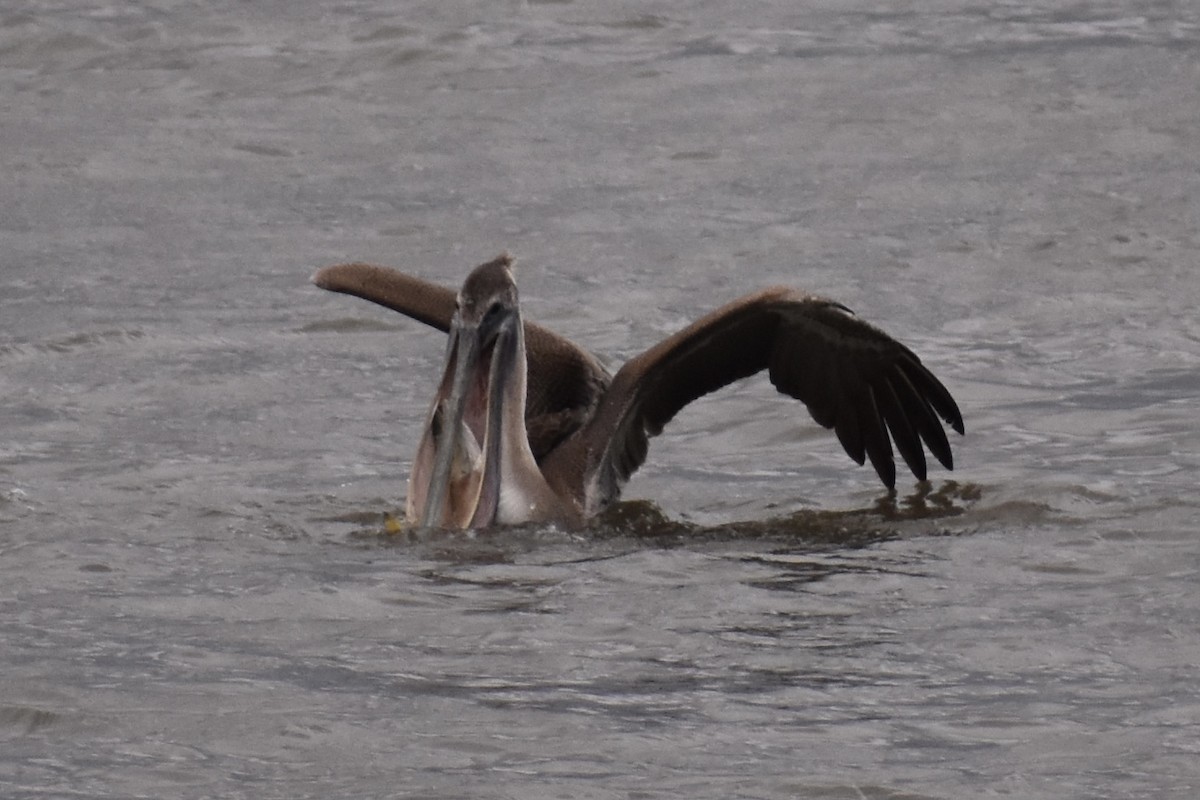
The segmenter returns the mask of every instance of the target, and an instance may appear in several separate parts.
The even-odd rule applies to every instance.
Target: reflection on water
[[[564,531],[539,525],[514,526],[482,531],[427,530],[401,521],[391,512],[364,511],[337,515],[320,521],[356,524],[360,528],[348,534],[351,541],[386,546],[420,546],[428,552],[431,547],[455,562],[459,551],[464,561],[475,561],[486,551],[503,560],[524,545],[535,550],[548,539],[598,543],[625,541],[632,547],[676,547],[708,543],[766,541],[801,548],[850,548],[863,547],[902,535],[906,526],[914,535],[927,536],[940,533],[929,521],[962,516],[980,499],[983,489],[979,485],[945,481],[936,486],[928,481],[919,483],[917,491],[902,497],[890,492],[879,498],[872,508],[847,510],[801,510],[780,517],[707,526],[671,518],[650,500],[619,501],[581,529]],[[962,533],[961,526],[946,533]]]

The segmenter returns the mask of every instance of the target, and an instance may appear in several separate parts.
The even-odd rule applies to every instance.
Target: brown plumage
[[[908,348],[834,301],[779,286],[750,294],[722,306],[627,362],[611,376],[592,355],[568,340],[531,322],[523,322],[524,437],[534,458],[541,475],[524,477],[549,486],[557,500],[539,500],[534,514],[495,511],[475,518],[484,524],[535,519],[576,520],[593,515],[617,499],[624,483],[645,460],[649,441],[688,403],[730,383],[765,369],[778,390],[805,403],[816,422],[834,430],[847,453],[860,465],[868,458],[886,487],[895,488],[893,443],[916,478],[926,479],[925,448],[947,469],[952,468],[952,452],[941,422],[963,434],[962,415],[948,391]],[[321,288],[359,296],[456,335],[475,331],[465,321],[468,305],[504,302],[504,311],[520,322],[509,257],[502,256],[474,270],[457,298],[465,309],[458,313],[453,290],[390,269],[359,263],[326,267],[312,279]],[[502,494],[518,467],[479,466],[506,472],[498,477]],[[482,447],[489,433],[477,423],[474,444]],[[487,390],[486,402],[502,402],[497,389]],[[460,519],[461,509],[443,518]],[[505,402],[522,402],[512,394]],[[443,388],[436,403],[446,400]]]

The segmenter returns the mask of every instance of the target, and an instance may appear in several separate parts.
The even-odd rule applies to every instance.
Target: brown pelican
[[[459,292],[387,268],[358,263],[324,267],[312,277],[316,286],[368,299],[449,333],[445,367],[417,452],[408,487],[408,520],[427,526],[474,528],[534,521],[577,523],[614,503],[627,479],[645,460],[649,441],[685,404],[765,368],[777,390],[804,402],[816,422],[834,431],[847,453],[861,466],[868,457],[884,485],[894,491],[895,469],[892,440],[915,477],[926,479],[925,447],[949,470],[953,454],[939,418],[962,435],[962,415],[948,391],[911,350],[835,301],[783,287],[767,288],[724,305],[625,363],[612,375],[586,350],[542,327],[522,320],[510,257],[505,254],[472,270]]]

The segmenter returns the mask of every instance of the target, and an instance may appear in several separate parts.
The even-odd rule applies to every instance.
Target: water
[[[727,798],[1193,797],[1200,782],[1200,501],[1196,501],[1200,400],[1200,241],[1200,17],[1190,3],[819,4],[771,3],[362,3],[8,3],[0,14],[0,692],[0,795],[7,797]],[[832,295],[910,344],[957,395],[967,422],[954,473],[935,471],[927,488],[904,482],[894,502],[793,404],[759,378],[688,408],[656,442],[616,514],[582,534],[532,528],[484,536],[386,536],[383,515],[402,507],[404,482],[444,342],[384,310],[307,285],[315,267],[352,258],[387,263],[453,284],[503,248],[515,253],[528,315],[613,358],[627,357],[717,304],[764,284],[785,283]]]

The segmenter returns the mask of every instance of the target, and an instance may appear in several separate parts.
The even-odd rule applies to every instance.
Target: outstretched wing
[[[527,355],[527,388],[526,423],[531,449],[539,462],[562,441],[576,431],[591,414],[612,377],[592,355],[569,340],[527,320],[524,324]],[[408,316],[444,332],[449,330],[456,306],[456,291],[390,268],[362,263],[349,263],[322,268],[312,276],[312,282],[323,289],[357,296]]]
[[[926,478],[926,463],[922,443],[947,469],[952,468],[952,453],[939,417],[961,434],[964,430],[961,414],[949,392],[908,348],[835,302],[785,288],[772,288],[744,297],[722,307],[629,361],[617,372],[592,421],[567,443],[574,451],[562,454],[564,469],[576,467],[591,478],[583,501],[594,511],[615,499],[623,483],[644,462],[649,441],[688,403],[727,384],[766,369],[776,389],[805,403],[816,422],[834,430],[847,453],[860,465],[868,458],[886,487],[895,488],[895,468],[892,441],[917,479]]]
[[[455,290],[389,268],[362,263],[348,263],[321,268],[310,278],[314,284],[326,290],[357,296],[401,313],[444,332],[448,332],[456,304]]]

